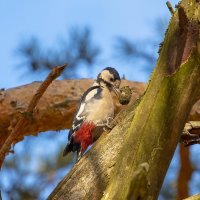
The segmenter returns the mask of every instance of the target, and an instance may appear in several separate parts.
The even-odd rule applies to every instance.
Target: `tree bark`
[[[174,14],[170,23],[156,67],[152,75],[145,93],[136,106],[132,105],[126,110],[120,113],[117,119],[119,122],[113,130],[108,134],[104,134],[96,143],[93,147],[74,167],[71,171],[59,184],[48,199],[101,199],[105,200],[118,199],[144,199],[153,200],[157,199],[163,180],[185,124],[188,118],[191,109],[194,104],[200,97],[200,60],[199,15],[200,9],[199,2],[194,0],[183,0]],[[140,168],[145,165],[145,171]],[[137,181],[136,189],[132,186],[136,184]]]

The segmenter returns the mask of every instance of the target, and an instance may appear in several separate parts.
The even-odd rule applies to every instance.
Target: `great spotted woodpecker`
[[[63,152],[63,156],[67,155],[70,152],[77,152],[77,161],[80,159],[87,148],[90,145],[100,136],[103,131],[105,127],[109,127],[109,125],[112,120],[114,116],[114,107],[113,100],[111,95],[111,91],[114,91],[118,97],[120,93],[119,88],[121,80],[119,75],[117,71],[113,68],[107,66],[98,76],[94,83],[83,95],[73,121],[72,127],[69,132],[68,139],[68,143],[65,148]]]

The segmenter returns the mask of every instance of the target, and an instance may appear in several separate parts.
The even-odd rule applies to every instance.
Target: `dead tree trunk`
[[[101,138],[94,146],[91,151],[87,153],[85,157],[80,160],[71,171],[60,183],[49,197],[49,199],[101,199],[105,200],[124,199],[144,199],[153,200],[157,199],[164,178],[170,162],[191,109],[193,105],[200,97],[200,40],[199,32],[200,25],[200,6],[199,1],[193,0],[183,0],[179,5],[170,22],[156,67],[152,75],[145,93],[135,106],[131,106],[119,115],[118,119],[119,123],[108,135],[104,134]]]

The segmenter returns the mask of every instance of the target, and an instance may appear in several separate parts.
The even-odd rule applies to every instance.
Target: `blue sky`
[[[157,18],[169,18],[170,14],[166,6],[165,1],[156,0],[152,1],[143,0],[137,1],[125,0],[108,0],[110,1],[102,0],[97,3],[91,0],[80,1],[58,0],[60,1],[50,0],[37,1],[33,0],[26,1],[26,0],[13,1],[9,0],[6,1],[0,0],[0,21],[1,27],[0,36],[0,58],[1,76],[0,87],[12,87],[27,83],[44,78],[44,74],[35,76],[28,76],[20,67],[20,57],[17,56],[16,49],[19,44],[25,39],[35,36],[39,38],[42,45],[52,48],[56,48],[59,36],[63,36],[67,35],[67,31],[72,27],[82,27],[87,26],[91,27],[93,39],[102,46],[105,56],[105,60],[97,68],[99,70],[108,65],[114,66],[123,74],[123,66],[117,66],[117,62],[109,58],[111,54],[110,50],[113,44],[113,38],[117,36],[123,36],[132,39],[141,39],[155,36],[154,35],[153,24]],[[134,71],[131,77],[133,79],[144,81],[148,78],[140,71]],[[177,1],[171,1],[174,6]],[[95,74],[89,75],[94,76]]]

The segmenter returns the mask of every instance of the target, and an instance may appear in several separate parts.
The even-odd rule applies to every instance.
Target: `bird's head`
[[[120,91],[119,88],[121,81],[119,74],[116,69],[111,67],[108,67],[106,68],[100,72],[97,78],[97,82],[101,85],[105,85],[107,87],[111,90],[113,90],[116,94],[118,96],[120,95]]]

